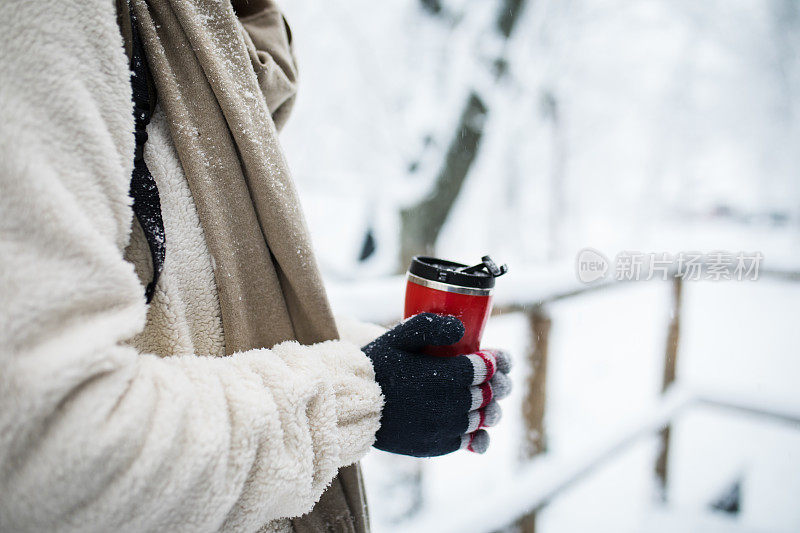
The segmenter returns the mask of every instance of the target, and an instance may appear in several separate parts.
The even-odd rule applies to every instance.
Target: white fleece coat
[[[151,306],[145,305],[144,286],[151,273],[150,257],[141,231],[133,219],[128,195],[134,148],[129,72],[112,0],[0,1],[0,268],[0,531],[254,531],[266,524],[269,531],[290,531],[288,518],[309,511],[338,469],[359,459],[372,446],[383,402],[370,362],[358,347],[381,331],[340,325],[343,339],[306,347],[293,342],[223,357],[224,341],[211,257],[162,112],[154,116],[145,155],[160,190],[167,240],[166,265]]]

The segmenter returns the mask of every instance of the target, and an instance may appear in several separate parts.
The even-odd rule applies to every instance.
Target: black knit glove
[[[377,433],[375,447],[388,452],[421,457],[444,455],[462,448],[483,454],[489,443],[488,433],[480,428],[495,425],[502,415],[495,399],[507,396],[510,391],[510,381],[507,375],[510,368],[508,357],[502,352],[490,350],[454,357],[436,357],[420,353],[422,348],[428,345],[444,346],[456,343],[464,335],[464,328],[460,320],[455,317],[423,313],[410,318],[365,346],[362,351],[372,360],[377,382],[383,391],[385,402],[381,417],[381,426]]]

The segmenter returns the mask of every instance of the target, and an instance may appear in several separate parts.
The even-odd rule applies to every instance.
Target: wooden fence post
[[[672,290],[671,313],[668,328],[663,370],[662,389],[662,395],[675,380],[680,328],[680,318],[682,302],[683,281],[681,275],[675,275],[672,281]],[[660,447],[655,466],[655,471],[658,482],[659,497],[662,501],[666,501],[668,465],[671,426],[667,425],[660,431]]]
[[[522,453],[523,459],[530,459],[537,455],[546,451],[547,445],[544,423],[546,400],[546,383],[549,335],[551,327],[551,320],[545,309],[541,306],[536,306],[525,313],[528,319],[530,334],[530,345],[528,353],[528,360],[530,371],[526,381],[526,391],[522,406],[524,434]],[[519,518],[516,523],[516,529],[521,533],[535,533],[536,525],[536,512],[534,511]]]
[[[546,450],[546,437],[544,429],[544,421],[546,398],[546,382],[549,336],[551,325],[551,319],[545,310],[540,306],[536,306],[527,313],[530,331],[531,343],[528,354],[530,372],[526,381],[526,394],[523,401],[524,437],[522,454],[524,459],[529,459]]]

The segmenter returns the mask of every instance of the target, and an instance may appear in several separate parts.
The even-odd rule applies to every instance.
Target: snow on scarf
[[[277,137],[276,121],[282,124],[291,105],[294,77],[288,31],[272,0],[249,0],[240,8],[252,13],[239,19],[229,0],[133,0],[133,7],[161,105],[169,121],[171,133],[190,188],[214,263],[227,353],[272,346],[288,339],[310,344],[339,337],[314,256],[296,191]],[[343,468],[311,512],[292,522],[298,533],[325,531],[362,532],[367,530],[362,486],[358,466]]]

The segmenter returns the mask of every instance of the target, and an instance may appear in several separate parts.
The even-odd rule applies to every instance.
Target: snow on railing
[[[575,277],[571,266],[558,265],[550,268],[513,270],[498,284],[494,300],[495,314],[523,313],[527,316],[532,342],[527,357],[530,368],[537,369],[528,376],[523,409],[526,440],[522,445],[529,462],[503,492],[484,496],[474,502],[453,502],[454,509],[440,508],[420,513],[401,525],[398,531],[435,531],[439,532],[494,531],[514,523],[521,533],[535,530],[535,513],[564,490],[589,474],[643,436],[660,432],[661,446],[654,470],[662,488],[666,486],[671,424],[677,414],[690,405],[705,405],[734,410],[756,416],[771,418],[800,428],[800,411],[794,407],[757,398],[743,400],[735,395],[706,391],[690,394],[675,385],[681,314],[681,305],[684,282],[680,275],[672,274],[671,308],[663,366],[662,399],[651,411],[636,419],[605,442],[591,445],[585,452],[576,456],[563,457],[547,454],[544,421],[546,397],[547,348],[551,322],[546,304],[627,283],[610,279],[589,284],[582,283]],[[401,319],[405,286],[405,275],[348,283],[329,284],[328,291],[335,312],[387,325]],[[793,282],[800,281],[800,270],[762,269],[759,276]]]
[[[472,531],[498,531],[512,524],[522,516],[529,515],[542,508],[568,488],[581,480],[643,438],[648,437],[667,425],[685,410],[700,404],[746,412],[756,416],[773,418],[800,428],[800,409],[777,401],[766,401],[762,398],[742,399],[724,392],[692,391],[673,384],[663,396],[660,402],[648,411],[634,418],[604,441],[592,443],[581,452],[562,456],[543,454],[521,468],[517,476],[501,491],[480,494],[480,498],[467,502],[453,502],[453,508],[437,507],[434,512],[422,514],[404,523],[395,533],[414,533],[422,531],[434,531],[441,533]]]

